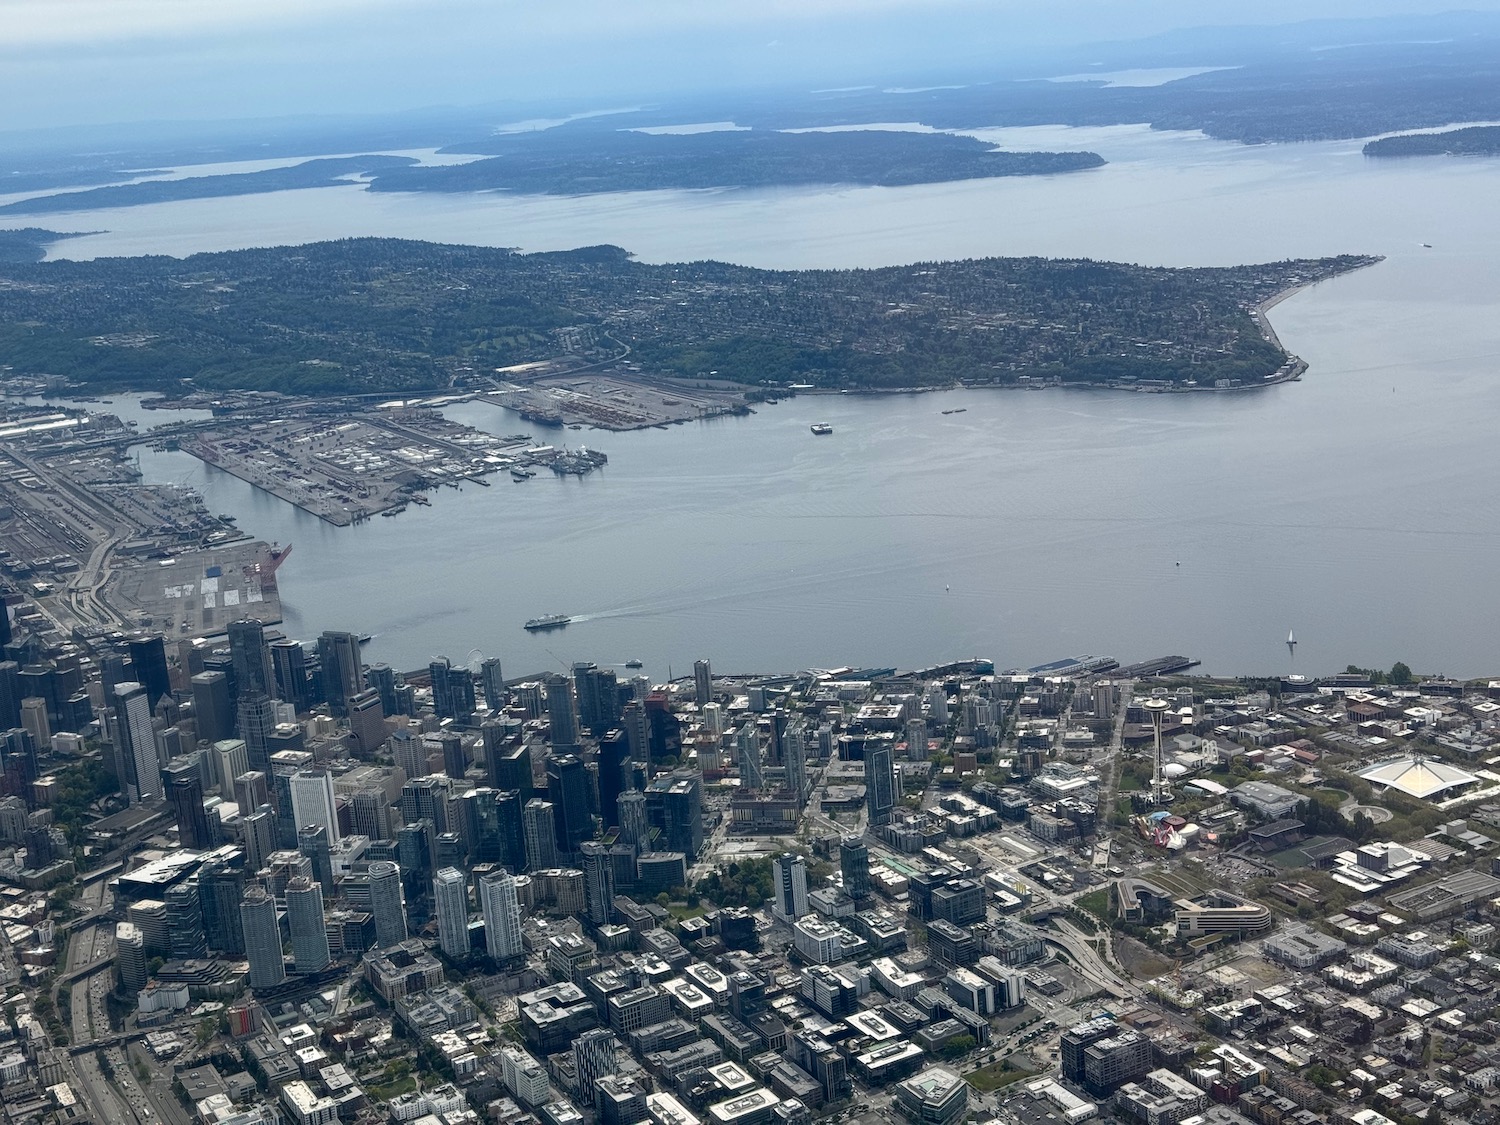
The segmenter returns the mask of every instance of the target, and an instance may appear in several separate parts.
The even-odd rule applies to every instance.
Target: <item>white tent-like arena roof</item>
[[[1359,776],[1377,785],[1398,790],[1418,799],[1430,799],[1451,790],[1475,784],[1480,778],[1446,762],[1424,758],[1419,755],[1408,755],[1399,758],[1378,762],[1359,771]]]

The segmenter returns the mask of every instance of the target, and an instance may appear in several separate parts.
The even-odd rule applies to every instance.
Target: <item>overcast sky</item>
[[[827,85],[859,81],[907,81],[951,67],[978,71],[1062,45],[1141,37],[1180,27],[1442,12],[1455,5],[1436,0],[1259,0],[1254,4],[1199,0],[620,0],[0,0],[0,130],[121,121],[372,112],[428,106],[572,98],[613,102],[714,86]],[[1500,12],[1500,0],[1469,0],[1463,8]]]

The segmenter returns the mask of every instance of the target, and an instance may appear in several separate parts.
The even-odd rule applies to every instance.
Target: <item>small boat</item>
[[[833,427],[827,423],[818,423],[811,426],[811,433],[815,435],[828,435],[833,433]]]
[[[571,616],[564,614],[554,614],[528,620],[523,627],[529,631],[544,631],[564,627],[571,621]]]
[[[629,669],[638,669],[643,667],[643,662],[637,658],[633,658],[626,661],[624,666]]]

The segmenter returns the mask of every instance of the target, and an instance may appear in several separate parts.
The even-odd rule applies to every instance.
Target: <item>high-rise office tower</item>
[[[556,834],[559,851],[570,854],[578,851],[580,845],[593,836],[593,828],[590,812],[588,779],[582,762],[577,756],[569,754],[555,755],[547,763],[548,794],[553,807],[556,824]]]
[[[457,718],[452,681],[455,670],[447,657],[440,656],[429,663],[429,671],[433,708],[439,720]]]
[[[58,858],[58,850],[54,845],[50,828],[40,825],[26,829],[23,839],[27,854],[26,869],[41,870],[47,868]]]
[[[369,687],[379,694],[383,713],[388,717],[404,713],[398,691],[398,680],[396,671],[389,665],[384,663],[377,663],[366,669],[366,681]]]
[[[757,790],[765,788],[761,762],[759,738],[754,721],[747,721],[736,734],[736,746],[741,788],[745,790]]]
[[[386,739],[385,713],[379,693],[371,688],[352,695],[347,702],[348,714],[351,732],[357,753],[366,758],[373,756]]]
[[[483,752],[486,772],[493,787],[500,756],[504,751],[509,730],[504,720],[498,717],[491,717],[480,724],[480,748]]]
[[[115,703],[122,761],[127,771],[125,790],[132,804],[160,799],[162,791],[154,728],[146,689],[139,682],[127,681],[116,686]]]
[[[648,817],[651,824],[662,831],[656,842],[658,850],[683,852],[691,866],[703,844],[702,803],[702,775],[695,769],[683,768],[652,780],[646,791]]]
[[[273,988],[283,983],[286,977],[282,953],[281,933],[274,900],[261,886],[252,886],[247,891],[240,905],[241,920],[247,958],[250,966],[249,983],[252,989],[260,990]]]
[[[409,918],[413,920],[425,918],[430,894],[430,877],[434,867],[432,860],[436,834],[432,821],[423,820],[413,824],[404,825],[397,833],[397,861],[401,871]]]
[[[469,907],[467,881],[464,873],[452,867],[445,867],[437,872],[433,882],[434,911],[438,922],[440,947],[448,957],[457,960],[467,957],[471,951],[469,932]]]
[[[578,741],[578,726],[574,710],[573,685],[567,677],[557,674],[550,674],[545,679],[547,714],[549,722],[549,740],[555,752],[576,746]]]
[[[463,780],[467,769],[467,757],[464,749],[462,737],[454,730],[438,732],[425,737],[441,747],[444,774],[448,777],[457,780]]]
[[[258,770],[246,770],[234,778],[231,796],[242,817],[265,805],[271,803],[270,790],[266,773]]]
[[[638,853],[650,851],[650,835],[646,795],[637,789],[630,789],[620,795],[617,801],[618,821],[620,832],[620,842],[636,848]]]
[[[245,875],[243,870],[222,858],[214,857],[205,861],[197,873],[200,904],[208,949],[232,956],[244,955],[244,938],[239,906],[245,892]]]
[[[411,824],[424,819],[432,823],[434,836],[451,830],[448,813],[448,809],[451,781],[439,774],[407,781],[403,788],[399,806],[404,823]]]
[[[229,738],[233,734],[234,716],[230,703],[228,679],[221,671],[205,671],[192,676],[190,680],[193,698],[193,714],[199,740],[214,742]]]
[[[38,697],[29,697],[21,700],[21,727],[29,732],[39,745],[50,745],[52,731],[50,722],[48,700]]]
[[[681,733],[681,720],[671,712],[667,692],[660,690],[652,690],[643,701],[646,717],[652,760],[660,760],[664,757],[680,758],[682,754]]]
[[[613,871],[609,850],[601,843],[590,841],[581,844],[580,849],[584,875],[586,912],[589,920],[597,926],[607,925],[613,917],[614,886]]]
[[[573,678],[577,699],[578,715],[581,725],[594,735],[600,735],[618,722],[620,715],[619,689],[615,672],[611,669],[600,669],[592,662],[581,662],[573,664]]]
[[[116,967],[121,990],[128,995],[133,995],[146,986],[148,978],[147,960],[141,930],[131,922],[123,921],[116,924]]]
[[[868,823],[873,826],[890,824],[896,799],[896,789],[893,747],[890,740],[867,741],[865,752],[866,801],[869,814]]]
[[[0,662],[0,729],[8,729],[18,726],[20,721],[20,682],[19,678],[20,666],[16,661],[6,660]],[[106,693],[106,699],[112,699],[112,695]]]
[[[494,797],[496,816],[499,825],[500,851],[498,861],[510,870],[518,872],[526,870],[527,864],[525,845],[524,806],[519,790],[497,791]]]
[[[264,625],[251,619],[228,623],[227,631],[231,657],[233,664],[236,693],[241,696],[251,692],[272,696],[275,692],[275,681],[269,648],[264,633]]]
[[[585,1032],[574,1040],[572,1048],[575,1074],[580,1098],[589,1106],[594,1105],[598,1079],[618,1071],[617,1053],[618,1042],[612,1032],[602,1029],[595,1029]]]
[[[268,764],[271,751],[271,741],[276,725],[275,705],[271,697],[262,692],[241,693],[238,700],[236,712],[236,729],[241,739],[246,743],[248,767],[264,770]]]
[[[645,763],[649,780],[651,772],[650,768],[651,750],[649,734],[649,725],[644,706],[640,701],[632,701],[623,707],[621,724],[626,733],[632,761]]]
[[[908,759],[914,761],[926,760],[928,739],[926,722],[920,718],[914,718],[907,721],[906,728],[908,755]]]
[[[200,778],[195,774],[176,776],[172,782],[168,797],[174,809],[181,846],[189,850],[202,851],[213,847],[216,841],[210,827],[208,816],[203,803],[203,787]]]
[[[299,714],[310,709],[311,702],[308,679],[306,652],[302,642],[290,639],[280,639],[269,644],[273,673],[274,690],[270,694],[294,707]]]
[[[170,695],[171,687],[163,637],[159,634],[138,633],[128,638],[127,646],[136,679],[146,688],[150,705],[153,711],[161,698]]]
[[[871,892],[868,849],[862,839],[850,836],[840,840],[840,864],[843,881],[844,891],[849,897],[858,900],[868,897]]]
[[[713,701],[714,697],[711,667],[709,659],[701,659],[694,662],[693,668],[694,676],[695,702],[700,708]]]
[[[505,685],[500,660],[492,657],[482,660],[480,668],[480,679],[488,710],[495,711],[502,709],[506,695]]]
[[[318,883],[304,876],[298,876],[290,881],[286,887],[285,898],[295,971],[299,973],[316,973],[327,967],[332,959],[327,938],[323,893]]]
[[[502,846],[496,790],[482,787],[470,790],[460,795],[458,825],[469,865],[500,862]]]
[[[558,864],[557,838],[554,812],[552,803],[538,798],[534,798],[525,804],[523,811],[525,849],[528,870],[554,869]]]
[[[363,689],[363,670],[358,637],[352,633],[326,630],[319,638],[318,647],[324,698],[334,714],[341,717],[347,714],[347,700]]]
[[[327,828],[320,824],[307,824],[298,829],[298,851],[310,860],[314,877],[324,892],[325,898],[331,898],[335,890],[329,838]]]
[[[523,803],[532,799],[535,794],[531,748],[523,744],[506,749],[501,747],[499,755],[489,766],[491,786],[499,790],[518,790],[521,794]]]
[[[392,733],[387,744],[396,765],[400,767],[408,780],[427,776],[430,772],[427,761],[429,749],[423,738],[410,728],[399,728]]]
[[[310,825],[317,825],[326,828],[330,846],[339,842],[340,838],[331,774],[321,769],[303,769],[292,775],[289,785],[295,831],[300,831]]]
[[[786,729],[783,738],[784,761],[788,787],[796,796],[799,802],[806,801],[809,795],[809,781],[807,767],[807,751],[806,728],[801,720],[792,722]]]
[[[524,951],[521,928],[521,913],[516,888],[516,879],[510,872],[500,869],[486,874],[479,879],[480,904],[485,923],[487,949],[491,958],[502,962],[523,956]]]
[[[195,879],[188,879],[169,888],[165,893],[167,929],[170,955],[174,960],[206,957],[207,947],[198,885]]]
[[[252,872],[260,871],[265,865],[268,858],[278,847],[278,822],[274,811],[270,805],[262,805],[248,816],[242,815],[240,820],[241,836],[246,855],[246,868]]]
[[[26,784],[36,780],[39,775],[38,745],[31,732],[23,727],[17,727],[0,732],[0,766],[11,778],[19,778]]]
[[[353,833],[366,836],[374,843],[384,842],[392,839],[388,800],[383,790],[378,787],[356,790],[349,798],[350,810],[350,825]]]
[[[209,753],[215,783],[221,795],[227,798],[233,794],[235,779],[250,770],[248,748],[244,740],[225,738],[213,743]]]
[[[628,739],[623,729],[616,727],[606,732],[600,740],[597,762],[598,771],[599,813],[606,826],[618,824],[617,802],[620,795],[627,787],[626,772],[629,760],[629,750]]]
[[[773,912],[783,919],[794,920],[809,913],[807,874],[805,862],[801,856],[793,853],[782,853],[774,859],[774,891]]]
[[[400,871],[395,863],[383,859],[370,862],[368,869],[371,913],[374,919],[377,947],[386,948],[406,941],[408,934]]]

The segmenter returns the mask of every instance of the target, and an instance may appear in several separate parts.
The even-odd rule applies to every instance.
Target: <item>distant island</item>
[[[1433,133],[1407,134],[1385,137],[1367,143],[1363,149],[1364,155],[1378,157],[1397,157],[1443,155],[1471,156],[1500,155],[1500,126],[1474,126]]]
[[[490,190],[556,195],[672,189],[751,188],[837,184],[892,187],[980,178],[1072,172],[1103,166],[1105,160],[1093,152],[1007,152],[971,137],[905,131],[785,132],[773,129],[729,130],[683,135],[573,126],[542,131],[487,137],[450,146],[450,152],[491,154],[490,158],[463,164],[388,170],[373,181],[371,190],[460,192]]]
[[[683,136],[597,128],[563,128],[483,138],[444,151],[477,154],[482,158],[456,165],[421,166],[413,157],[370,155],[313,159],[273,169],[111,185],[38,196],[0,205],[0,215],[57,213],[335,186],[366,179],[370,190],[396,192],[504,191],[520,194],[578,195],[607,192],[675,189],[784,187],[832,184],[890,187],[981,178],[1073,172],[1103,166],[1103,158],[1092,152],[1006,152],[971,137],[888,131],[782,133],[774,130],[736,131]]]
[[[46,214],[254,194],[286,190],[346,185],[350,178],[414,164],[413,158],[382,155],[312,159],[286,167],[252,172],[199,176],[97,187],[25,199],[0,206],[0,214]]]
[[[538,254],[397,240],[363,239],[198,255],[20,263],[0,266],[0,361],[20,375],[47,373],[100,389],[245,389],[332,396],[500,386],[517,365],[617,371],[622,378],[668,377],[728,381],[770,391],[794,384],[859,391],[939,386],[1069,383],[1167,388],[1260,385],[1270,377],[1289,377],[1291,359],[1259,319],[1256,307],[1284,291],[1373,263],[1375,258],[1352,256],[1228,268],[1168,269],[1079,260],[981,259],[873,269],[773,271],[709,262],[649,265],[612,246]]]

